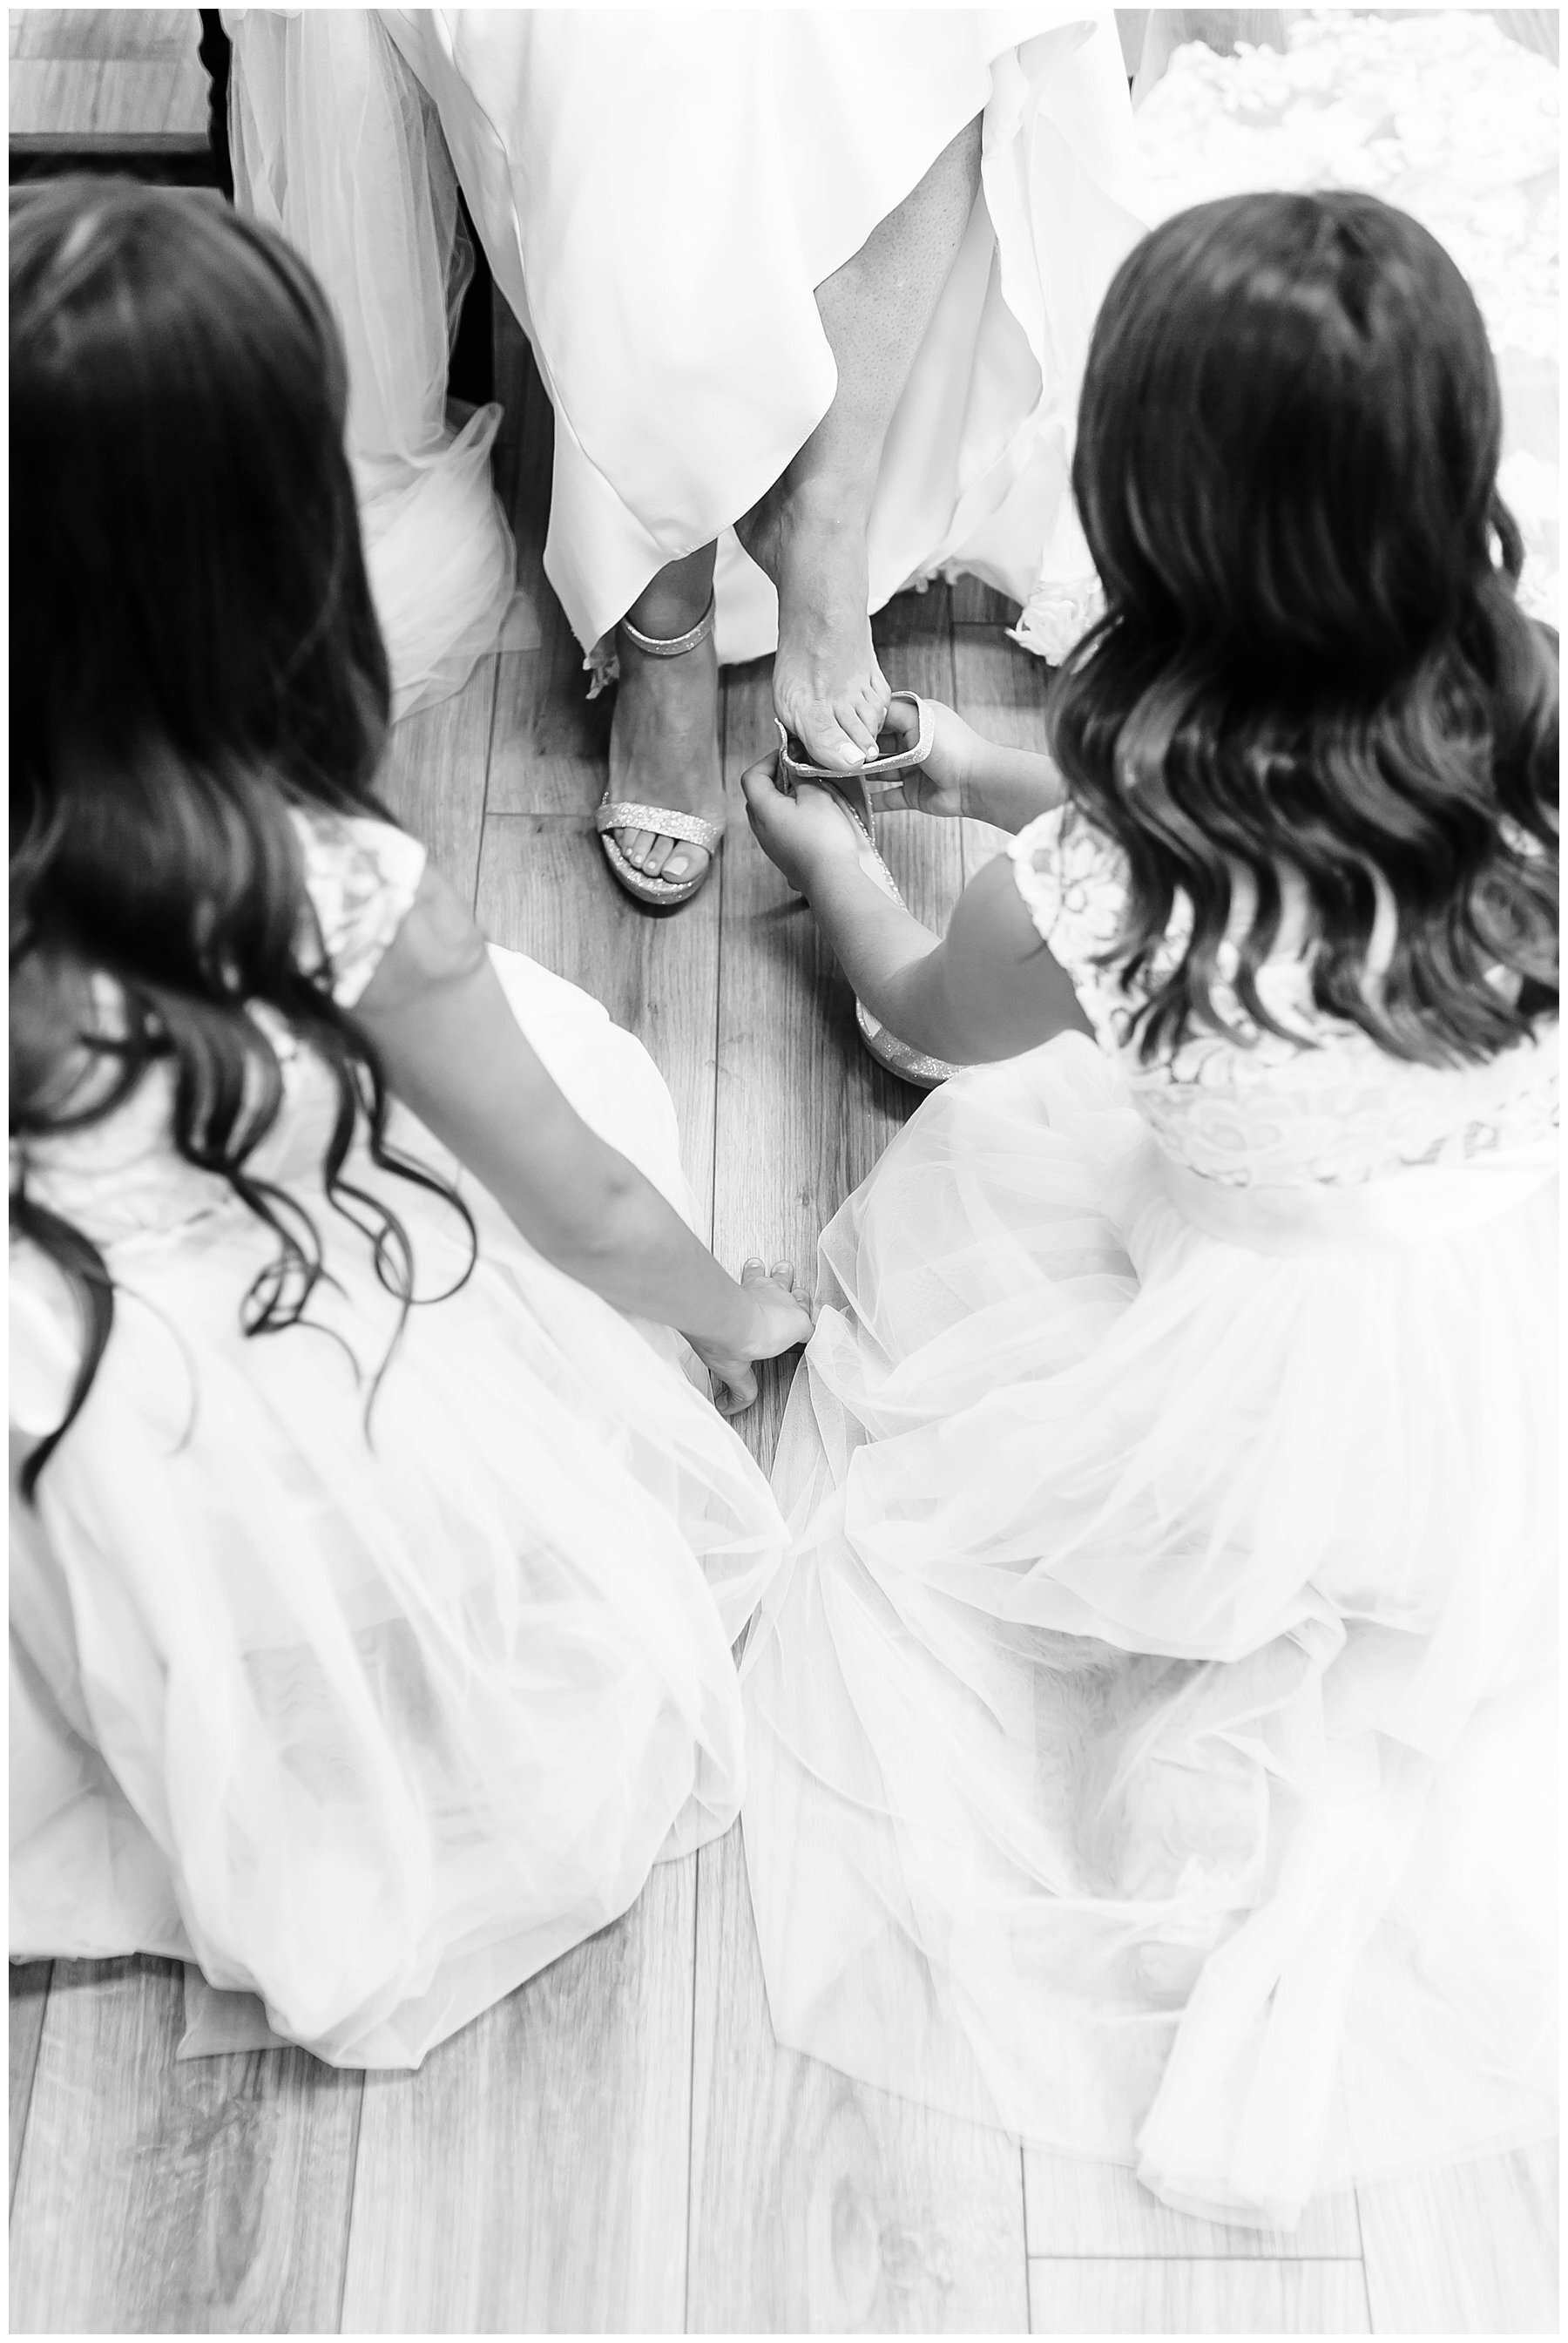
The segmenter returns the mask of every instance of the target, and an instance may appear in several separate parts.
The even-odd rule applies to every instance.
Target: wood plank
[[[1354,2260],[1282,2261],[1189,2259],[1125,2261],[1038,2258],[1029,2262],[1031,2331],[1037,2334],[1257,2334],[1293,2332],[1342,2335],[1370,2332],[1362,2268]]]
[[[489,769],[488,809],[492,812],[591,816],[608,784],[609,731],[614,695],[608,691],[590,702],[582,653],[552,595],[539,611],[541,642],[537,649],[504,652],[498,662],[497,732]]]
[[[689,2330],[692,2331],[1022,2330],[1027,2317],[1020,2158],[1005,2137],[860,2087],[817,2062],[779,2049],[771,2035],[739,1831],[699,1855]],[[733,828],[723,857],[715,1248],[724,1261],[785,1254],[809,1271],[820,1228],[919,1101],[867,1058],[853,1024],[852,999],[812,920],[743,828]],[[889,856],[920,915],[938,920],[958,881],[955,827],[902,817],[883,826]],[[926,690],[951,689],[942,605],[910,598],[877,626],[889,679]],[[729,784],[770,742],[770,679],[766,663],[729,672],[725,687],[725,763]],[[754,1453],[768,1461],[794,1360],[762,1370],[763,1401],[739,1425]]]
[[[486,801],[487,767],[500,662],[495,654],[481,659],[461,693],[406,718],[393,728],[377,791],[397,818],[425,843],[437,865],[467,902],[474,902],[477,891]]]
[[[57,133],[90,137],[141,132],[184,134],[206,142],[208,81],[193,50],[188,61],[157,59],[150,61],[80,57],[12,60],[9,75],[9,126],[13,133]]]
[[[180,59],[195,55],[201,35],[199,11],[120,8],[103,9],[22,7],[9,11],[14,55],[27,59],[78,58],[141,60]]]
[[[416,2075],[367,2077],[343,2316],[348,2332],[675,2331],[681,2326],[689,2104],[694,1859],[657,1868],[634,1910],[434,2050]]]
[[[23,2331],[336,2330],[362,2077],[322,2066],[300,2050],[175,2062],[183,2020],[182,1973],[173,1963],[136,1959],[55,1966],[13,2211],[11,2326]]]
[[[1021,607],[1012,599],[970,575],[956,579],[951,588],[951,615],[954,627],[975,626],[997,631],[1015,623]]]
[[[956,628],[953,653],[953,704],[967,721],[986,739],[1009,747],[1045,752],[1048,746],[1046,715],[1050,672],[1044,662],[998,630]]]
[[[1023,2332],[1028,2319],[1019,2157],[1005,2137],[859,2086],[818,2062],[778,2048],[772,2037],[752,1919],[739,1829],[700,1855],[688,2332]]]
[[[1361,2187],[1358,2193],[1372,2330],[1382,2333],[1554,2333],[1558,2331],[1558,2160],[1555,2143],[1532,2149]]]
[[[599,998],[616,1021],[641,1038],[670,1087],[680,1129],[683,1163],[696,1193],[703,1232],[711,1228],[720,888],[715,876],[687,906],[669,913],[646,912],[622,894],[607,868],[592,822],[558,816],[492,815],[487,822],[477,912],[480,926],[495,942],[527,953]]]
[[[609,690],[590,702],[582,650],[543,572],[553,458],[553,413],[525,337],[505,302],[498,295],[494,319],[497,391],[507,413],[496,452],[496,480],[518,543],[518,622],[528,631],[531,648],[508,650],[500,661],[497,727],[490,760],[488,805],[491,812],[590,815],[608,784],[609,731],[614,702]]]
[[[1287,2235],[1207,2222],[1169,2209],[1141,2187],[1131,2168],[1030,2148],[1024,2157],[1027,2234],[1030,2256],[1049,2258],[1360,2258],[1361,2237],[1353,2191],[1316,2199],[1307,2207],[1296,2230]]]
[[[48,1961],[13,1964],[10,1970],[8,2036],[9,2066],[9,2201],[13,2201],[33,2088],[52,1969]]]

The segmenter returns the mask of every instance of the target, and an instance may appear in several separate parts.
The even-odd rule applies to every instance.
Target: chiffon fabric
[[[392,671],[395,717],[440,700],[461,688],[478,659],[496,648],[515,589],[515,547],[490,481],[490,454],[503,410],[495,403],[476,411],[447,405],[449,341],[473,257],[460,229],[456,177],[433,109],[371,14],[329,6],[286,13],[250,9],[224,12],[232,44],[230,141],[237,208],[284,236],[308,261],[327,291],[343,337],[350,378],[347,440],[357,491],[369,578]]]
[[[353,31],[323,29],[315,12],[238,24],[236,111],[261,124],[242,161],[252,202],[281,172],[297,199],[290,231],[369,341],[415,331],[432,352],[443,333],[446,285],[438,249],[407,234],[424,174],[446,169],[420,109],[400,99],[389,132],[347,173],[336,146],[337,45],[390,79],[389,49],[435,114],[499,288],[528,332],[557,420],[546,571],[585,650],[591,653],[660,567],[718,538],[717,635],[721,660],[749,659],[775,647],[777,598],[730,528],[782,473],[833,401],[837,377],[813,291],[862,246],[968,122],[983,115],[983,194],[890,430],[868,536],[873,608],[913,578],[969,571],[1037,608],[1061,648],[1080,628],[1091,571],[1067,488],[1072,420],[1089,329],[1111,274],[1139,232],[1131,105],[1111,10],[1050,5],[1003,10],[380,10]],[[357,407],[350,427],[362,460],[379,459],[381,419]],[[278,101],[263,107],[251,84],[259,62]]]
[[[290,2039],[337,2066],[414,2066],[443,2037],[631,1905],[655,1860],[687,1853],[732,1823],[741,1793],[743,1721],[731,1646],[782,1552],[783,1528],[764,1479],[717,1412],[680,1338],[630,1321],[536,1254],[486,1192],[461,1182],[479,1234],[477,1263],[450,1202],[355,1155],[346,1175],[389,1204],[411,1239],[419,1297],[401,1337],[368,1241],[325,1202],[319,1169],[333,1103],[318,1061],[284,1037],[286,1105],[252,1167],[317,1222],[331,1277],[293,1330],[246,1338],[241,1306],[276,1244],[224,1183],[172,1153],[165,1084],[153,1076],[106,1122],[30,1151],[27,1188],[101,1246],[116,1284],[115,1330],[86,1407],[42,1474],[35,1513],[14,1495],[11,1602],[11,1951],[16,1958],[157,1953],[197,1966],[197,2047]],[[492,954],[522,1030],[578,1112],[688,1212],[671,1099],[647,1053],[588,997],[518,954]],[[415,893],[423,850],[381,822],[301,821],[310,887],[340,1001],[357,1000]],[[11,1362],[13,1448],[57,1423],[80,1350],[75,1312],[54,1270],[25,1245],[13,1256]],[[394,1142],[438,1169],[442,1151],[403,1113]]]
[[[1481,1068],[1406,1066],[1313,1009],[1300,946],[1284,935],[1260,990],[1294,1039],[1259,1033],[1222,989],[1220,1006],[1251,1046],[1210,1034],[1150,1068],[1125,1046],[1130,1004],[1096,962],[1116,934],[1125,882],[1117,850],[1070,813],[1047,817],[1015,841],[1015,870],[1039,933],[1075,981],[1096,1030],[954,1079],[925,1102],[821,1240],[821,1316],[789,1398],[773,1480],[792,1542],[745,1651],[750,1776],[742,1824],[769,2004],[779,2040],[862,2079],[1070,2153],[1129,2164],[1165,2203],[1227,2222],[1289,2230],[1312,2196],[1370,2176],[1521,2144],[1554,2128],[1555,1025]]]

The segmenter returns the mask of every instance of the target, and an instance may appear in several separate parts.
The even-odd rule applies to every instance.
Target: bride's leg
[[[861,250],[817,289],[816,300],[839,372],[832,407],[768,496],[737,526],[743,543],[778,586],[779,637],[773,685],[776,711],[816,761],[843,769],[874,749],[890,693],[873,652],[868,613],[867,526],[886,432],[964,236],[980,183],[980,119],[977,116],[943,152],[903,204],[878,225]]]
[[[674,808],[716,820],[720,816],[721,772],[718,736],[718,666],[712,636],[690,651],[663,659],[640,651],[619,627],[616,638],[620,677],[610,738],[609,798]],[[700,623],[712,590],[715,547],[711,544],[658,572],[625,616],[641,633],[667,641]],[[613,835],[628,860],[649,875],[678,880],[699,876],[709,858],[693,843],[645,831],[619,830]]]

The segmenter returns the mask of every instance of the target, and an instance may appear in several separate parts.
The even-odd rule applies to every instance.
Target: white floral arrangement
[[[1289,25],[1284,50],[1242,43],[1229,55],[1195,42],[1178,48],[1138,110],[1151,225],[1192,205],[1249,191],[1365,188],[1413,215],[1445,246],[1474,290],[1496,357],[1504,397],[1505,439],[1500,488],[1520,524],[1527,549],[1521,603],[1555,625],[1558,601],[1558,69],[1545,57],[1510,40],[1489,15],[1457,11],[1390,15],[1322,9]],[[1091,581],[1037,585],[1012,634],[1026,648],[1054,662],[1098,613]]]

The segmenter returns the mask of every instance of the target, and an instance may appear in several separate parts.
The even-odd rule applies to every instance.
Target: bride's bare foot
[[[609,748],[609,799],[689,811],[716,822],[722,820],[721,771],[718,729],[718,665],[712,636],[678,658],[647,655],[629,643],[624,628],[616,630],[619,673]],[[618,829],[611,834],[628,861],[647,877],[682,882],[700,878],[710,857],[695,843],[648,830]]]
[[[780,636],[772,675],[775,712],[815,762],[838,770],[852,770],[874,752],[891,695],[873,649],[869,615],[865,513],[857,500],[846,499],[829,480],[789,488],[782,481],[736,526],[741,543],[777,586]]]

